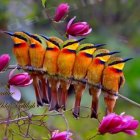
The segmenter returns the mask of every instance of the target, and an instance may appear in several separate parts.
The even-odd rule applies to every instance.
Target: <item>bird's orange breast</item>
[[[63,48],[59,54],[57,63],[58,67],[58,71],[59,75],[66,77],[70,77],[71,76],[73,67],[75,60],[76,55],[74,51],[72,50],[70,50],[66,48],[64,48],[64,50]]]
[[[101,83],[101,79],[104,67],[104,63],[102,62],[97,58],[93,58],[93,59],[88,68],[87,77],[89,83],[94,84],[100,84]]]
[[[19,65],[24,66],[30,65],[29,49],[29,47],[27,43],[23,43],[18,46],[14,46],[13,48],[13,52]]]
[[[88,54],[84,52],[81,52],[77,54],[76,57],[73,70],[73,74],[74,78],[79,79],[81,79],[85,77],[86,76],[88,67],[92,60],[92,55],[90,54]]]
[[[46,50],[42,47],[37,47],[31,48],[30,46],[29,53],[31,61],[31,66],[38,68],[41,68],[43,66],[44,58]]]
[[[49,73],[49,74],[53,75],[57,74],[57,69],[58,71],[57,65],[57,61],[60,50],[57,48],[50,48],[52,49],[47,49],[45,53],[45,56],[43,65],[43,69]]]
[[[106,67],[103,72],[103,74],[102,85],[105,89],[115,91],[113,92],[118,92],[119,87],[119,83],[120,77],[122,74],[122,72],[118,72],[116,69],[108,67]]]

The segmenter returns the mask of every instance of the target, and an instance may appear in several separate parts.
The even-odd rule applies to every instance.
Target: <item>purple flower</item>
[[[57,7],[55,12],[54,21],[59,22],[63,17],[64,19],[64,17],[69,11],[69,5],[66,3],[60,3],[62,4],[58,5],[58,7]]]
[[[116,113],[112,113],[108,115],[102,118],[104,119],[102,120],[98,130],[100,133],[101,134],[109,133],[114,134],[121,132],[128,133],[126,134],[132,135],[136,135],[136,132],[134,130],[138,127],[139,123],[139,121],[137,120],[133,120],[135,119],[131,116],[122,114],[120,115],[114,114]]]
[[[9,88],[11,95],[11,97],[17,101],[19,101],[21,98],[21,93],[19,89],[16,87],[18,86],[22,87],[30,85],[33,81],[33,79],[31,79],[30,75],[27,73],[26,72],[17,74],[16,75],[12,74],[14,73],[16,69],[13,69],[9,74],[9,79],[8,84],[9,82]]]
[[[73,140],[70,138],[72,135],[72,133],[66,131],[60,132],[58,131],[60,130],[55,130],[52,134],[52,136],[50,140]]]
[[[76,17],[73,18],[68,22],[66,32],[69,37],[69,35],[74,36],[85,36],[89,34],[92,30],[92,28],[90,28],[89,24],[86,22],[81,22],[73,23],[73,21],[74,21]]]
[[[0,56],[0,71],[1,71],[6,68],[6,67],[8,64],[10,60],[10,56],[8,54],[4,54]]]
[[[21,86],[21,87],[30,85],[32,82],[33,81],[28,73],[24,72],[25,73],[21,73],[14,75],[13,74],[14,71],[11,71],[9,75],[9,82],[8,80],[9,85],[17,86]]]

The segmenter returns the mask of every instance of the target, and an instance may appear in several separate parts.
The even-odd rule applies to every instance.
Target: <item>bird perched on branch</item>
[[[92,85],[89,86],[89,92],[92,97],[91,112],[91,118],[97,118],[97,114],[98,106],[99,96],[101,92],[101,83],[103,72],[105,65],[106,61],[107,62],[111,55],[116,54],[114,53],[119,53],[117,52],[109,52],[109,50],[105,49],[99,49],[95,51],[93,55],[94,55],[94,56],[91,63],[88,68],[87,75],[88,82]]]
[[[49,110],[58,110],[59,106],[58,105],[58,85],[59,81],[58,79],[53,77],[55,75],[57,75],[58,71],[57,61],[59,53],[60,53],[60,44],[64,43],[63,42],[62,40],[57,37],[53,36],[54,37],[48,37],[50,38],[43,36],[46,40],[47,46],[46,50],[45,55],[43,66],[43,70],[47,72],[50,75],[47,78],[48,83],[49,83],[51,98]]]
[[[26,66],[30,66],[30,59],[29,52],[30,40],[28,35],[23,32],[16,32],[14,33],[5,31],[3,32],[11,36],[12,39],[14,43],[13,48],[13,53],[15,56],[18,63],[18,65],[22,66],[22,67]]]
[[[119,93],[119,89],[124,85],[125,81],[124,75],[122,69],[123,71],[124,66],[126,61],[133,59],[131,58],[123,59],[119,57],[114,57],[116,56],[112,57],[108,60],[108,61],[103,72],[102,80],[102,84],[104,92],[104,99],[107,109],[107,114],[110,113],[112,113],[116,102],[117,96],[114,95],[117,95]]]
[[[43,66],[45,54],[47,46],[45,39],[41,36],[36,34],[30,34],[30,43],[31,43],[30,45],[29,52],[31,64],[32,67],[38,68],[42,68]],[[33,79],[33,84],[35,91],[36,95],[37,103],[38,106],[42,106],[44,102],[48,104],[49,103],[49,99],[47,91],[46,83],[46,79],[43,74],[36,72],[32,72],[30,73]]]
[[[63,42],[60,47],[61,47],[61,50],[59,54],[57,62],[58,68],[58,75],[64,78],[60,80],[60,86],[59,91],[61,95],[60,94],[60,99],[59,106],[65,110],[66,102],[67,98],[68,90],[70,86],[70,80],[65,80],[65,78],[70,78],[72,76],[72,72],[75,60],[76,54],[76,50],[79,46],[79,42],[83,40],[84,38],[77,40],[72,40],[74,39],[68,40]]]
[[[90,64],[92,60],[94,51],[95,51],[97,47],[103,46],[105,44],[101,44],[93,45],[95,44],[85,43],[87,44],[82,44],[78,47],[76,51],[77,51],[77,52],[74,65],[73,70],[73,74],[72,74],[74,78],[78,80],[85,79],[87,72],[88,67]],[[81,98],[86,86],[86,84],[84,83],[78,82],[80,83],[73,83],[75,91],[75,101],[73,113],[74,117],[79,117],[80,110],[80,106]]]

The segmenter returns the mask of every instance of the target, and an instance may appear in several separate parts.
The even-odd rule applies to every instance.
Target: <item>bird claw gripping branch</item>
[[[92,98],[91,109],[91,117],[96,118],[98,117],[98,105],[99,97],[102,90],[105,94],[104,95],[104,99],[107,109],[107,113],[112,113],[116,102],[116,97],[113,93],[118,94],[120,87],[122,87],[125,81],[125,79],[122,71],[126,61],[130,60],[130,58],[126,59],[121,58],[116,56],[112,56],[112,55],[120,52],[110,52],[106,49],[99,49],[97,48],[106,45],[104,44],[92,44],[88,43],[84,44],[79,44],[84,38],[77,40],[71,39],[64,41],[56,37],[47,37],[43,35],[31,34],[24,32],[14,32],[16,33],[4,32],[11,36],[14,43],[13,52],[17,60],[18,65],[21,67],[29,66],[29,73],[33,79],[33,84],[36,96],[37,106],[43,106],[44,103],[49,104],[49,110],[59,110],[59,108],[66,109],[67,98],[68,91],[71,85],[73,85],[75,92],[75,99],[73,113],[74,117],[78,119],[80,112],[80,105],[82,96],[87,84],[89,84],[89,92]],[[34,69],[41,68],[45,73],[42,73],[38,71],[33,71]],[[79,82],[73,82],[73,78],[74,79]]]

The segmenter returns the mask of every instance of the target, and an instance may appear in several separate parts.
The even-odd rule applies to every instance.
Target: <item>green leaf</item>
[[[47,0],[42,0],[42,5],[45,9],[47,2]]]

